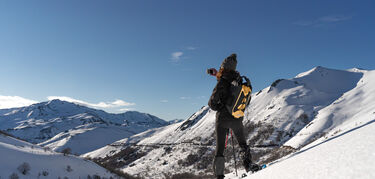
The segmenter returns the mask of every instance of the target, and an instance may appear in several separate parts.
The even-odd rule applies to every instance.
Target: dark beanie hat
[[[226,58],[224,60],[221,65],[221,68],[223,68],[227,70],[231,70],[235,71],[236,69],[237,62],[236,55],[237,54],[232,53],[234,54],[232,54]]]

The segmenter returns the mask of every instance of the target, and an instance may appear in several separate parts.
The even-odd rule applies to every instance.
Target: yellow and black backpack
[[[242,77],[237,80],[232,81],[230,89],[230,93],[231,95],[228,99],[226,105],[226,107],[230,114],[235,118],[240,118],[244,116],[244,113],[246,108],[250,102],[251,98],[252,87],[250,81],[247,77],[243,76],[240,76]]]

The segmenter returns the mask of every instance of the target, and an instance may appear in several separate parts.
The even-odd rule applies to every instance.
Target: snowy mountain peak
[[[343,71],[345,70],[340,70],[332,69],[320,66],[317,66],[305,72],[303,72],[297,75],[295,78],[299,78],[310,75],[317,75],[327,73],[331,71]]]
[[[328,74],[333,74],[349,72],[364,72],[368,71],[360,68],[353,68],[346,70],[342,70],[332,69],[320,66],[317,66],[305,72],[300,73],[294,78],[301,78],[307,76],[313,76],[322,78],[323,77]]]
[[[354,88],[357,84],[357,83],[362,77],[364,73],[345,70],[339,70],[331,69],[319,66],[305,72],[301,73],[291,80],[297,81],[297,83],[305,85],[306,88],[313,89],[323,92],[330,93],[342,93],[349,90]]]
[[[50,116],[57,116],[55,115],[61,116],[61,114],[65,114],[63,115],[66,116],[84,112],[87,111],[94,110],[96,109],[91,109],[87,107],[83,106],[73,103],[56,99],[48,101],[32,104],[32,105],[24,107],[8,109],[3,110],[5,111],[6,110],[11,111],[3,115],[12,115],[17,114],[19,117],[24,118],[33,118],[43,116],[45,117]]]
[[[52,106],[59,107],[67,105],[72,106],[80,106],[84,107],[82,105],[75,103],[70,102],[57,99],[52,99],[54,100],[50,100],[46,102],[42,102],[42,104],[45,104],[47,106]]]
[[[320,66],[316,66],[318,67],[315,67],[305,72],[300,73],[294,78],[299,78],[305,76],[306,76],[314,72],[320,70],[318,71],[325,69],[327,68],[325,68]]]
[[[348,69],[347,71],[354,72],[358,72],[363,73],[368,71],[370,71],[365,69],[359,68],[350,68],[352,69]]]
[[[74,153],[84,153],[93,150],[120,139],[157,127],[168,125],[168,122],[149,114],[132,111],[119,114],[114,114],[108,113],[102,110],[93,109],[85,106],[57,99],[35,104],[25,107],[10,109],[0,109],[0,130],[4,130],[13,135],[33,143],[38,143],[43,146],[47,146],[54,150],[60,151],[65,148],[70,147]],[[94,140],[86,140],[88,139],[96,139]]]

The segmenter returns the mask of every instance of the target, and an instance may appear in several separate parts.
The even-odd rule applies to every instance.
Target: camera
[[[217,72],[218,71],[214,68],[210,68],[206,70],[207,74],[214,76],[216,76]]]

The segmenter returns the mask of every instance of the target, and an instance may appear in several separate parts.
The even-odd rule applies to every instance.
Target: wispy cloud
[[[117,100],[119,99],[116,100],[110,104],[113,104],[111,105],[122,106],[131,106],[135,105],[135,103],[131,103],[123,101],[124,100]]]
[[[132,108],[122,108],[117,111],[124,112],[129,111],[133,111],[136,109]]]
[[[193,46],[189,46],[185,48],[188,50],[196,50],[198,48]]]
[[[331,24],[340,22],[345,21],[351,20],[353,18],[352,16],[336,15],[332,15],[328,16],[324,16],[316,19],[310,20],[303,20],[292,23],[299,26],[314,27],[319,27]]]
[[[171,60],[174,62],[179,62],[180,61],[183,54],[183,52],[179,51],[177,52],[173,52],[171,55]]]
[[[169,101],[165,99],[160,101],[160,102],[164,103],[168,103]]]
[[[71,102],[82,105],[94,108],[113,110],[117,110],[119,107],[118,111],[125,111],[134,110],[134,108],[121,108],[122,107],[126,107],[133,106],[136,104],[117,99],[112,102],[107,102],[91,103],[81,100],[80,100],[65,96],[48,96],[47,99],[49,100],[58,99],[64,101]],[[21,107],[28,106],[34,104],[39,102],[34,100],[24,98],[19,96],[6,96],[0,95],[0,109],[4,109],[17,107]]]
[[[335,16],[328,16],[322,17],[319,19],[317,20],[321,22],[334,23],[332,22],[346,21],[352,19],[352,16],[347,16],[337,15]]]
[[[182,100],[187,100],[192,98],[190,97],[183,97],[185,96],[179,98]]]
[[[38,103],[38,101],[32,100],[17,96],[4,96],[0,95],[0,109],[12,108],[16,107],[20,107],[27,106],[33,104]]]
[[[50,100],[57,99],[61,100],[75,103],[83,105],[90,107],[97,108],[114,108],[118,107],[131,106],[135,105],[135,103],[131,103],[123,101],[118,99],[112,102],[107,102],[91,103],[84,101],[80,100],[65,96],[48,96],[47,99]]]
[[[195,98],[199,99],[205,99],[207,97],[205,96],[199,96]]]
[[[179,50],[181,51],[177,51],[170,54],[171,56],[170,58],[172,62],[179,62],[183,59],[187,59],[189,57],[186,57],[185,52],[192,51],[196,50],[198,48],[194,46],[187,46],[181,49]]]

